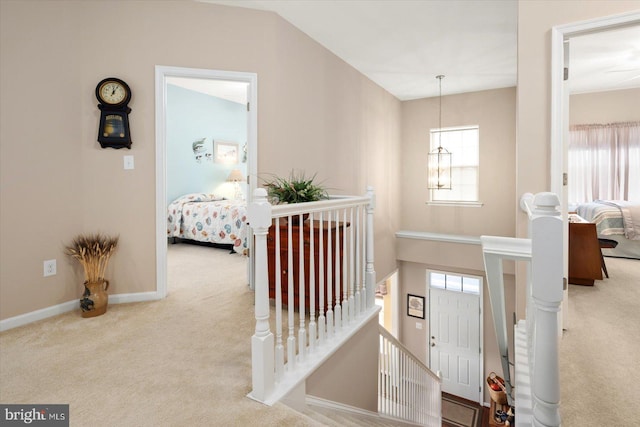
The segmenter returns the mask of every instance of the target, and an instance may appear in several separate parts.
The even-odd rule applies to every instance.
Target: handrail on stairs
[[[380,347],[378,362],[379,367],[378,390],[378,411],[383,416],[401,419],[405,421],[425,426],[441,427],[442,417],[441,403],[442,395],[441,391],[442,379],[424,364],[408,349],[383,327],[379,325]]]
[[[441,384],[442,380],[439,375],[435,373],[422,362],[403,344],[398,340],[386,329],[379,324],[379,332],[381,336],[390,341],[396,346],[400,348],[414,363],[422,369],[435,381],[440,382]]]

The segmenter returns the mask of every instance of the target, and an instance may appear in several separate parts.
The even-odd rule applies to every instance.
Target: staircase
[[[322,398],[315,395],[313,391],[302,385],[284,398],[281,402],[314,421],[322,426],[425,426],[440,427],[442,422],[441,411],[442,405],[441,380],[409,352],[387,331],[374,320],[373,326],[378,333],[377,378],[377,392],[368,388],[373,385],[366,374],[351,369],[349,374],[342,376],[342,387],[355,384],[362,390],[358,392],[360,405],[355,406],[340,399],[340,393]],[[330,361],[329,371],[340,370],[342,365],[351,363],[348,359]],[[335,378],[327,379],[325,370],[320,376],[327,382],[332,382]],[[373,404],[373,408],[365,409],[368,402]],[[368,364],[365,360],[357,358],[363,362],[363,366]],[[377,403],[368,399],[377,397]],[[337,386],[341,381],[335,381]]]
[[[360,427],[365,426],[370,427],[374,427],[378,426],[383,427],[407,427],[419,425],[404,422],[400,420],[384,417],[378,414],[364,411],[350,407],[343,407],[332,402],[326,402],[313,399],[307,399],[307,406],[302,412],[303,414],[325,426],[346,427]]]
[[[378,412],[385,416],[403,420],[419,425],[440,426],[442,415],[442,388],[441,379],[427,367],[383,327],[379,326],[380,347],[378,361],[379,376],[378,381]]]
[[[328,425],[372,425],[391,426],[418,425],[439,427],[441,423],[441,380],[413,355],[387,331],[377,325],[379,308],[374,303],[375,288],[373,215],[375,204],[373,189],[369,187],[365,196],[337,196],[323,201],[271,206],[264,189],[257,189],[248,212],[249,222],[255,236],[255,244],[252,252],[255,260],[255,332],[251,339],[253,391],[247,396],[270,406],[280,401],[305,414]],[[309,406],[306,402],[307,393],[342,403]],[[355,391],[347,390],[343,384],[357,386]]]

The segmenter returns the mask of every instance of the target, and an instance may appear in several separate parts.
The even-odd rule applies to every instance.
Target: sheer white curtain
[[[640,122],[579,125],[570,126],[570,137],[568,158],[569,166],[569,203],[582,203],[597,200],[627,200],[640,201]]]

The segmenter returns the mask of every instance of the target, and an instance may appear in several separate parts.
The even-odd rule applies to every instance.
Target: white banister
[[[265,189],[257,189],[254,194],[254,201],[249,207],[249,222],[255,233],[254,257],[255,267],[255,308],[256,328],[252,340],[252,359],[253,390],[248,396],[267,404],[273,404],[295,387],[379,312],[374,303],[374,294],[376,283],[373,252],[373,238],[374,192],[370,186],[365,196],[342,196],[316,202],[271,206],[266,199]],[[275,338],[270,328],[275,331]]]
[[[341,271],[340,258],[341,254],[340,247],[340,230],[339,215],[338,211],[335,211],[335,225],[336,223],[335,231],[335,258],[334,274],[335,284],[334,282],[335,290],[335,305],[334,307],[335,329],[341,329],[342,325],[342,320],[341,291],[340,284],[341,286]]]
[[[255,275],[256,279],[255,296],[255,313],[256,323],[255,332],[251,340],[252,360],[253,397],[258,400],[264,399],[272,391],[275,379],[274,362],[274,337],[270,330],[269,322],[268,277],[266,238],[271,221],[271,206],[266,199],[267,191],[259,188],[254,191],[254,202],[248,206],[248,213],[255,236]]]
[[[374,305],[375,297],[375,288],[374,253],[374,221],[375,195],[373,191],[373,187],[367,187],[367,195],[369,202],[366,207],[366,262],[365,279],[366,301],[366,306],[370,307]]]
[[[560,426],[559,399],[559,326],[558,317],[563,296],[562,241],[562,220],[558,209],[559,201],[554,193],[540,193],[535,196],[527,192],[520,200],[520,207],[528,214],[530,239],[520,239],[490,236],[481,236],[491,306],[507,391],[508,402],[513,405],[511,379],[507,337],[507,321],[505,313],[502,260],[507,259],[530,261],[530,273],[527,282],[527,300],[526,319],[519,322],[515,329],[515,386],[516,426]]]
[[[317,337],[316,314],[315,308],[316,294],[315,265],[315,234],[312,228],[309,226],[309,253],[310,251],[309,260],[309,276],[310,302],[309,315],[310,319],[309,324],[309,343],[310,351],[314,351]],[[310,221],[314,222],[314,214],[310,214]]]
[[[276,332],[275,365],[275,380],[277,381],[282,379],[284,372],[284,347],[282,339],[282,328],[283,324],[282,319],[282,284],[281,275],[277,274],[275,276],[275,287],[276,291],[275,296]],[[275,252],[280,254],[281,246],[281,233],[275,233]],[[275,271],[282,271],[281,258],[277,257],[275,260]]]
[[[378,364],[379,371],[378,388],[378,410],[381,415],[390,417],[399,418],[405,421],[425,426],[441,427],[442,423],[441,406],[441,378],[435,374],[418,359],[384,328],[379,325],[380,346]]]
[[[530,372],[533,396],[533,426],[557,426],[561,423],[559,409],[560,396],[559,373],[559,321],[558,317],[563,297],[563,273],[562,220],[556,206],[560,205],[558,197],[552,193],[538,193],[534,201],[535,208],[531,216],[532,259],[531,264],[531,294],[534,311],[533,360],[530,364],[534,371]]]

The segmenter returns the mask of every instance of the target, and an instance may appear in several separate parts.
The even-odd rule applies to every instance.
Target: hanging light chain
[[[439,129],[438,133],[439,137],[439,146],[438,148],[440,152],[442,149],[441,143],[442,127],[442,79],[446,76],[442,75],[439,75],[435,77],[439,80]]]
[[[451,153],[442,146],[442,79],[446,76],[442,75],[435,76],[439,81],[439,122],[438,137],[439,141],[437,150],[434,150],[429,153],[429,170],[430,177],[428,181],[430,189],[438,190],[443,189],[451,190]]]

